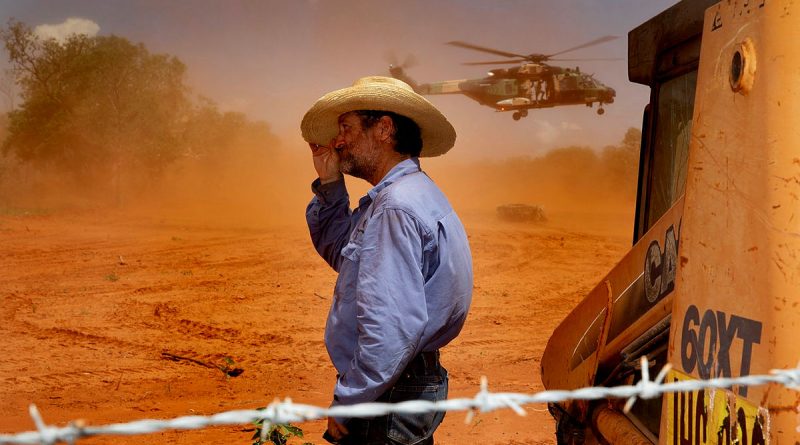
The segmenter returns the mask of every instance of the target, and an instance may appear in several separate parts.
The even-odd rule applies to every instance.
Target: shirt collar
[[[367,196],[363,196],[358,204],[362,205],[368,201],[365,200],[373,201],[377,195],[379,193],[385,188],[404,176],[421,171],[418,157],[412,157],[398,163],[387,173],[379,183],[367,192]]]

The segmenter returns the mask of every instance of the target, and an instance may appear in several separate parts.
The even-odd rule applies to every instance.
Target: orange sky
[[[455,153],[466,160],[540,154],[552,148],[575,144],[598,148],[619,142],[628,127],[640,127],[641,112],[647,100],[648,88],[627,82],[627,31],[671,5],[675,1],[593,0],[551,2],[519,0],[487,1],[470,0],[414,1],[244,1],[178,0],[169,2],[101,0],[46,1],[0,0],[0,20],[4,25],[11,16],[32,25],[62,25],[69,18],[80,18],[94,24],[101,34],[117,34],[146,45],[153,51],[174,54],[188,64],[189,82],[196,92],[214,99],[224,110],[241,111],[253,118],[268,121],[287,147],[300,146],[299,123],[303,114],[318,97],[331,90],[347,86],[357,77],[387,73],[386,53],[391,50],[401,57],[413,52],[420,63],[408,72],[419,81],[483,77],[487,67],[462,66],[460,62],[490,60],[498,58],[444,45],[449,40],[462,40],[515,53],[553,53],[605,35],[618,35],[621,39],[570,53],[569,57],[621,57],[621,62],[571,62],[617,90],[617,102],[606,107],[606,114],[599,118],[592,109],[579,106],[534,111],[520,122],[513,122],[510,113],[497,113],[462,96],[441,96],[429,98],[451,120],[459,135]],[[0,68],[8,66],[3,56]]]

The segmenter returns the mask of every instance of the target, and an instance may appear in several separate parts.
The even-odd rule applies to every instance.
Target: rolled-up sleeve
[[[388,208],[374,215],[362,239],[356,294],[357,336],[358,347],[348,369],[341,373],[334,391],[336,404],[350,404],[373,401],[394,384],[402,371],[416,354],[428,318],[422,270],[422,259],[425,241],[429,236],[421,224],[405,211]]]
[[[341,259],[340,253],[342,248],[346,243],[351,231],[351,211],[349,205],[349,197],[343,179],[322,185],[318,178],[312,184],[312,190],[315,195],[307,207],[306,212],[306,217],[312,241],[317,251],[333,269],[338,272]]]

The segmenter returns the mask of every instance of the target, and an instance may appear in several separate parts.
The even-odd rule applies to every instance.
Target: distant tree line
[[[567,195],[575,197],[583,196],[590,204],[593,198],[601,199],[610,197],[614,200],[633,203],[636,193],[641,132],[638,128],[628,128],[619,144],[606,146],[599,150],[583,146],[571,146],[554,149],[539,157],[518,164],[520,168],[526,169],[528,174],[538,178],[543,183],[559,191],[561,196]]]
[[[142,43],[136,44],[117,36],[90,36],[74,34],[63,41],[39,38],[30,26],[12,19],[0,33],[20,95],[21,102],[8,113],[2,134],[2,159],[23,165],[56,170],[70,177],[74,183],[95,189],[100,188],[120,194],[120,185],[159,176],[177,160],[188,157],[205,158],[210,162],[224,162],[225,155],[232,150],[267,150],[278,141],[265,123],[249,121],[242,113],[221,112],[212,101],[192,95],[186,84],[186,66],[176,57],[165,54],[152,54]],[[0,175],[9,173],[0,166]]]
[[[549,208],[580,210],[585,209],[598,210],[632,207],[635,201],[641,133],[638,128],[629,128],[619,143],[598,149],[585,146],[569,146],[552,149],[539,156],[523,156],[499,160],[487,159],[478,163],[449,164],[447,169],[457,174],[445,176],[443,185],[449,188],[449,195],[455,200],[468,206],[491,208],[497,205],[513,203],[541,204]]]

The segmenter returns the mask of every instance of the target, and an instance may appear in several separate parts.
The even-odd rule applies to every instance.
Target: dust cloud
[[[86,172],[79,177],[61,172],[54,167],[23,165],[8,157],[0,158],[0,208],[44,211],[77,210],[113,211],[125,214],[200,225],[232,227],[269,227],[304,224],[304,209],[311,197],[310,184],[315,176],[308,149],[298,135],[284,135],[272,139],[269,146],[233,147],[213,156],[184,156],[157,174],[145,173],[137,168],[118,167],[116,171]],[[445,156],[421,160],[423,169],[439,184],[459,212],[493,219],[497,206],[515,203],[541,205],[548,216],[566,212],[595,213],[632,213],[634,207],[638,145],[630,143],[598,150],[586,147],[570,147],[553,150],[539,157],[524,157],[470,161],[458,159],[458,147]],[[365,181],[348,178],[352,206],[370,187]]]
[[[585,147],[555,149],[542,157],[523,157],[494,160],[489,159],[467,163],[456,160],[438,159],[429,160],[427,170],[448,193],[455,206],[472,211],[495,207],[499,205],[517,203],[539,205],[556,212],[586,211],[591,212],[610,212],[625,211],[633,205],[636,191],[636,172],[629,169],[623,177],[618,175],[614,165],[610,165],[592,149]]]
[[[268,227],[304,224],[304,210],[310,195],[310,181],[315,175],[310,160],[288,150],[274,149],[268,151],[247,154],[235,153],[212,164],[187,158],[178,163],[170,174],[159,182],[156,195],[141,196],[132,208],[135,213],[156,215],[192,223],[231,227]]]
[[[257,139],[214,141],[213,148],[183,155],[156,168],[148,168],[135,160],[99,163],[78,168],[50,163],[23,162],[10,155],[0,154],[0,214],[36,214],[66,212],[112,212],[123,216],[148,218],[173,223],[227,227],[272,227],[303,222],[303,211],[310,192],[309,183],[315,172],[310,162],[301,162],[300,152],[283,148],[279,139],[270,133]],[[4,121],[0,121],[0,138],[4,138]]]

